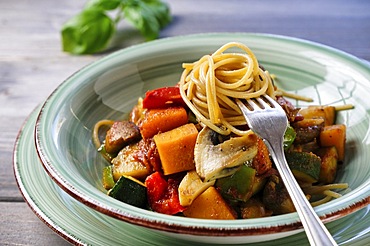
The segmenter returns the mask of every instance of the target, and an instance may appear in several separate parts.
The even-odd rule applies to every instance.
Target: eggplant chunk
[[[314,140],[320,136],[320,132],[321,132],[324,126],[324,120],[322,119],[304,119],[304,120],[294,123],[293,127],[294,127],[296,133],[295,144],[302,144],[314,141]]]
[[[131,143],[135,141],[140,140],[141,136],[139,130],[139,129],[133,122],[127,121],[116,121],[107,132],[105,140],[105,148],[106,152],[111,153],[116,153],[122,149],[122,148]]]

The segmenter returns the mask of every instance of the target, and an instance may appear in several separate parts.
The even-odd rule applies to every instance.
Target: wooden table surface
[[[12,157],[15,139],[23,123],[34,108],[45,100],[48,95],[67,77],[80,68],[100,58],[106,54],[80,56],[72,56],[61,51],[60,28],[66,20],[81,10],[85,0],[65,0],[61,1],[39,0],[20,0],[16,1],[0,1],[0,169],[0,245],[62,245],[69,244],[45,225],[33,213],[23,199],[14,178]],[[174,18],[172,23],[161,32],[161,38],[186,34],[213,32],[254,32],[280,34],[306,39],[328,45],[342,50],[363,59],[370,60],[370,1],[352,0],[305,1],[271,0],[260,1],[216,0],[190,0],[184,1],[168,0]],[[122,43],[122,48],[141,40],[132,38]],[[124,28],[130,28],[129,24],[124,24]]]

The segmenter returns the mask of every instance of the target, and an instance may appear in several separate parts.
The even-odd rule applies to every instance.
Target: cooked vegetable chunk
[[[195,144],[198,133],[198,131],[194,124],[190,123],[189,124],[183,125],[172,130],[155,135],[153,139],[157,147],[160,159],[162,164],[162,168],[165,175],[167,175],[184,171],[191,170],[195,168],[194,163],[194,152]]]
[[[296,211],[293,203],[290,197],[288,192],[285,187],[282,180],[276,175],[272,175],[269,179],[264,189],[263,194],[263,202],[268,210],[272,210],[274,215],[283,214],[292,212]]]
[[[262,139],[258,137],[257,140],[257,153],[252,162],[252,166],[256,171],[258,176],[259,175],[260,175],[272,168],[272,162],[270,158],[269,151],[266,145]]]
[[[291,151],[286,153],[286,159],[290,168],[294,175],[296,179],[306,183],[314,183],[318,181],[320,173],[321,160],[320,157],[319,157],[312,153]]]
[[[150,138],[148,139],[144,139],[140,140],[138,144],[138,148],[139,148],[134,157],[137,161],[141,162],[147,168],[149,173],[152,173],[156,171],[162,171],[161,161],[160,160],[157,148],[153,139],[154,138]]]
[[[123,148],[118,154],[112,161],[113,169],[113,175],[115,180],[118,180],[122,176],[131,176],[135,178],[140,179],[145,178],[149,173],[149,171],[143,163],[139,161],[136,157],[138,152],[140,152],[139,143],[134,143],[136,144],[131,144]]]
[[[317,119],[319,118],[324,119],[324,124],[325,126],[332,125],[335,123],[336,117],[336,111],[334,106],[310,106],[308,107],[300,110],[299,113],[306,119]]]
[[[288,126],[286,131],[284,135],[284,140],[283,144],[284,146],[284,150],[288,150],[292,145],[296,137],[296,133],[293,127],[289,126]]]
[[[246,219],[255,218],[259,218],[268,216],[272,215],[272,211],[267,210],[264,205],[263,202],[258,199],[254,198],[252,198],[242,204],[240,213],[241,218]]]
[[[184,107],[186,105],[181,96],[180,92],[179,87],[163,87],[161,88],[155,89],[147,92],[143,101],[143,108],[152,109],[159,108],[163,108],[176,106],[180,106]]]
[[[197,197],[209,187],[214,185],[215,181],[215,180],[207,182],[203,182],[198,175],[195,170],[193,170],[188,172],[182,180],[179,186],[179,196],[180,204],[183,206],[189,206],[193,201],[196,197]]]
[[[216,182],[216,186],[220,191],[223,197],[225,197],[228,199],[236,201],[247,201],[252,195],[252,189],[254,182],[256,174],[256,169],[252,168],[245,165],[242,165],[239,170],[230,176],[218,179]]]
[[[111,189],[115,184],[114,177],[113,179],[112,165],[108,165],[110,166],[106,166],[103,170],[103,177],[102,181],[103,183],[103,187],[107,190]]]
[[[258,176],[257,174],[254,179],[254,181],[252,187],[252,196],[256,194],[261,191],[264,187],[265,183],[266,185],[267,177],[264,177],[264,175]],[[276,170],[275,170],[276,172],[278,171]]]
[[[160,132],[164,132],[168,131],[185,124],[188,122],[188,117],[187,113],[185,109],[181,107],[169,107],[171,108],[159,109],[151,109],[146,112],[144,117],[139,126],[141,134],[143,138],[148,138],[152,137]]]
[[[338,159],[339,161],[343,161],[345,156],[345,152],[346,132],[346,127],[344,124],[341,124],[337,125],[325,126],[323,130],[321,131],[320,136],[320,145],[323,147],[328,147],[335,146],[337,150],[338,154]]]
[[[190,206],[185,209],[182,213],[187,217],[206,219],[216,219],[223,220],[236,219],[235,213],[218,192],[215,187],[211,186],[195,199]]]
[[[151,209],[157,212],[165,214],[169,214],[173,215],[183,211],[185,208],[179,203],[178,187],[181,180],[180,177],[173,177],[165,178],[160,172],[156,172],[146,177],[145,184],[147,188],[147,192],[149,204]]]
[[[107,132],[105,140],[105,150],[109,153],[116,153],[120,150],[125,146],[131,143],[140,139],[141,137],[138,127],[132,122],[128,121],[116,121]]]
[[[329,184],[334,182],[336,176],[337,168],[338,154],[335,146],[332,147],[322,148],[318,151],[318,155],[320,156],[321,160],[321,167],[320,171],[319,182],[326,184]]]
[[[257,153],[257,136],[252,132],[249,134],[239,137],[233,137],[221,143],[214,145],[212,140],[213,136],[213,131],[209,128],[205,126],[198,135],[194,152],[194,157],[197,174],[206,181],[229,176],[236,172],[242,164],[253,159]]]
[[[314,141],[319,137],[320,133],[324,126],[324,120],[322,119],[304,119],[304,120],[294,123],[295,131],[296,133],[295,144],[303,144],[308,143]]]
[[[114,187],[110,190],[108,191],[108,195],[114,198],[126,203],[137,207],[142,208],[146,207],[147,203],[147,193],[145,185],[138,181],[128,176],[122,176],[116,183]]]

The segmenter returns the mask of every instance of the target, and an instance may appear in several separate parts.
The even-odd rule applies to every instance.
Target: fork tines
[[[246,99],[244,104],[248,109],[252,111],[260,109],[274,108],[276,107],[276,103],[272,98],[265,94],[259,97],[255,98]]]

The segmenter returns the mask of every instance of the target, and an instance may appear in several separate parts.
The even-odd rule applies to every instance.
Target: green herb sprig
[[[117,26],[120,21],[124,19],[133,25],[143,36],[147,41],[152,40],[158,37],[160,30],[170,23],[172,18],[170,12],[169,6],[160,0],[89,0],[82,11],[67,21],[62,27],[61,33],[62,39],[62,45],[63,51],[74,54],[91,54],[103,51],[106,48],[116,32]]]

